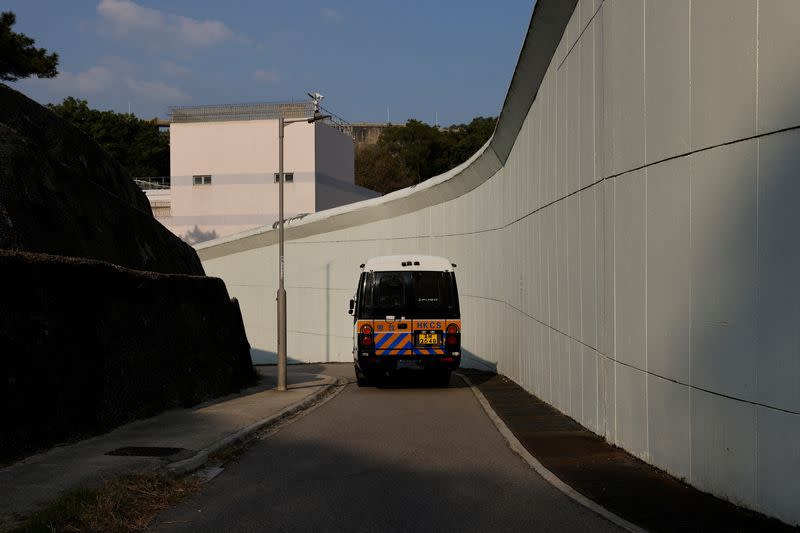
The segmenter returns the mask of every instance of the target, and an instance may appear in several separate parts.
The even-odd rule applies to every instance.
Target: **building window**
[[[197,186],[200,185],[210,185],[212,182],[211,175],[193,175],[193,185]]]
[[[171,203],[162,201],[153,201],[151,204],[151,208],[153,215],[157,218],[165,218],[171,216]]]
[[[284,172],[284,176],[285,182],[293,182],[293,173],[290,173]],[[279,183],[279,173],[275,173],[274,175],[274,179],[275,183]]]

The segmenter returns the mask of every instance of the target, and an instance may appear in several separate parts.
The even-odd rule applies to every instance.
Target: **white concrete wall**
[[[315,127],[315,167],[317,174],[350,184],[354,184],[355,174],[354,166],[355,160],[354,141],[350,136],[323,122],[316,122]]]
[[[171,189],[169,193],[171,216],[158,218],[164,225],[191,244],[236,233],[261,226],[271,226],[278,218],[278,187],[273,178],[279,169],[278,152],[278,120],[244,120],[223,122],[177,123],[171,124]],[[293,174],[293,181],[285,184],[285,217],[291,217],[379,196],[377,192],[354,186],[354,151],[352,138],[325,124],[300,121],[285,126],[284,171]],[[193,175],[211,175],[211,185],[193,185]]]
[[[700,488],[794,524],[800,523],[800,286],[795,278],[800,270],[800,111],[799,2],[792,0],[579,0],[538,0],[494,138],[465,165],[413,188],[362,203],[309,216],[287,230],[288,349],[291,359],[306,361],[350,360],[351,324],[347,308],[363,259],[380,254],[414,252],[442,255],[457,263],[464,327],[462,340],[469,364],[495,368],[611,442]],[[232,295],[239,298],[256,360],[267,361],[275,354],[276,233],[252,232],[198,247],[207,274],[223,277]]]
[[[269,226],[279,219],[278,211],[279,184],[274,181],[274,173],[244,174],[220,174],[212,174],[212,183],[208,185],[194,185],[192,176],[175,176],[171,177],[172,215],[168,221],[162,220],[171,230],[189,242],[198,242],[186,238],[187,232],[194,231],[195,226],[204,232],[214,232],[216,238],[259,226]],[[302,213],[315,212],[316,185],[313,172],[294,172],[293,181],[285,183],[285,216],[290,217]]]
[[[172,123],[170,129],[171,197],[171,217],[158,219],[173,232],[192,243],[228,235],[259,226],[270,225],[278,219],[278,185],[274,180],[274,173],[278,172],[278,120],[252,120],[242,121],[190,123]],[[315,162],[315,126],[304,122],[298,122],[285,127],[284,169],[294,174],[292,183],[286,183],[285,212],[287,217],[316,211]],[[193,175],[212,175],[212,184],[195,186],[192,180]]]
[[[315,183],[316,211],[319,211],[343,205],[357,202],[367,199],[376,198],[382,196],[379,192],[321,174],[317,174],[317,179]]]
[[[367,199],[379,197],[381,193],[355,185],[355,173],[354,169],[355,157],[353,139],[348,135],[324,123],[315,123],[315,167],[316,171],[315,194],[315,212]]]
[[[177,123],[170,124],[170,154],[171,176],[189,176],[197,174],[246,174],[273,173],[278,171],[278,120],[252,120],[248,121]],[[286,172],[313,172],[315,168],[314,152],[315,130],[313,123],[300,122],[285,126],[284,166]]]

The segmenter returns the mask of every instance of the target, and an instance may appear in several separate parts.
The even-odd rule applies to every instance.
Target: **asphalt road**
[[[358,388],[354,383],[321,407],[253,445],[247,452],[210,483],[203,493],[160,515],[154,527],[156,531],[494,531],[611,531],[619,528],[571,500],[541,478],[509,448],[470,391],[456,376],[452,378],[449,388],[429,388],[417,379],[400,380],[391,388]],[[325,373],[352,376],[351,365],[327,365]]]

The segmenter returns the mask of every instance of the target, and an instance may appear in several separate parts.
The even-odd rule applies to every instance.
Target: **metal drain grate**
[[[145,446],[143,447],[122,447],[106,453],[106,455],[117,456],[129,456],[152,457],[167,457],[176,454],[185,450],[184,448],[164,447],[155,447]]]

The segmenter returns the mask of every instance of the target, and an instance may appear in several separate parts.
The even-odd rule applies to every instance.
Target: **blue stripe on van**
[[[399,344],[403,342],[407,343],[409,339],[410,335],[411,334],[402,334],[398,336],[398,338],[390,345],[385,348],[388,349],[396,349],[396,348]]]

